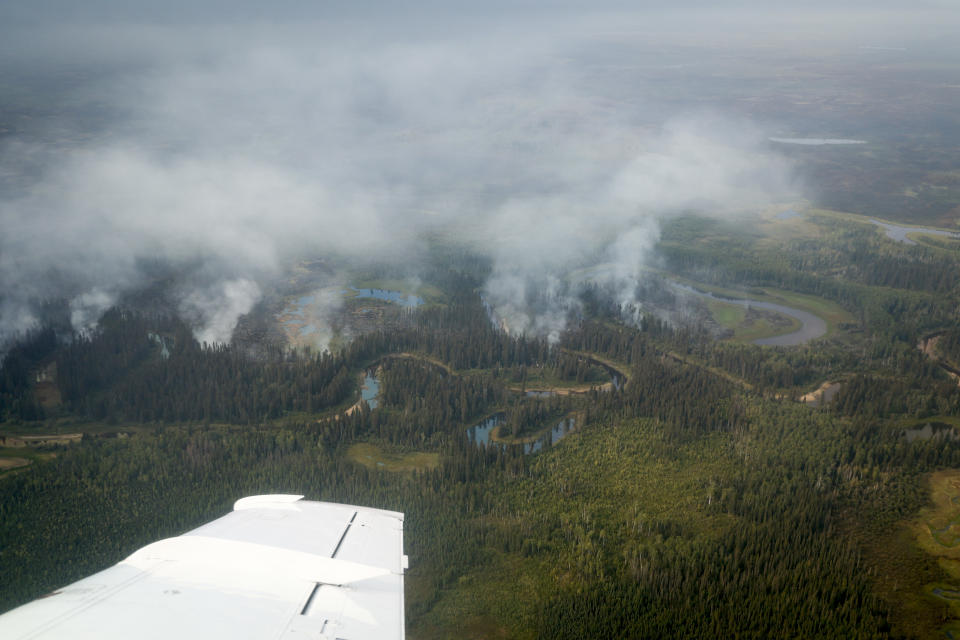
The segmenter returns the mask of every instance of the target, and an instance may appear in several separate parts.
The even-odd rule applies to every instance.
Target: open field
[[[756,340],[792,333],[800,329],[802,324],[799,320],[782,314],[767,310],[748,309],[741,306],[717,300],[708,300],[706,304],[714,320],[723,327],[733,332],[729,339],[736,342],[750,343]]]
[[[919,548],[941,560],[948,560],[941,566],[950,567],[949,572],[954,579],[960,579],[960,470],[944,470],[930,474],[929,487],[931,506],[922,509],[912,526]]]
[[[347,451],[347,459],[371,469],[376,469],[394,472],[401,472],[422,471],[436,469],[439,465],[439,454],[430,452],[406,452],[400,453],[384,451],[380,446],[369,443],[354,443]]]
[[[57,454],[50,452],[43,452],[37,451],[31,448],[4,446],[0,445],[0,474],[24,469],[34,463],[52,459]]]

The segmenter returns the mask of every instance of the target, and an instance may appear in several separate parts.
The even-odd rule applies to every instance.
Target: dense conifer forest
[[[935,637],[953,623],[952,603],[930,595],[929,584],[955,585],[960,578],[916,548],[905,532],[929,501],[929,474],[960,468],[960,387],[938,359],[958,363],[956,251],[894,245],[851,223],[841,224],[816,250],[797,241],[754,258],[695,234],[682,221],[665,230],[664,253],[673,275],[750,290],[767,287],[819,297],[844,309],[853,319],[821,339],[797,347],[768,347],[718,338],[695,322],[674,324],[647,313],[636,326],[599,289],[584,288],[582,313],[572,318],[558,342],[506,332],[490,320],[480,292],[484,266],[471,257],[443,257],[428,275],[444,291],[444,302],[409,312],[400,325],[360,334],[341,349],[319,353],[277,345],[199,344],[179,317],[123,306],[112,309],[84,336],[45,326],[8,349],[0,373],[1,443],[31,434],[84,433],[81,442],[31,448],[33,464],[0,474],[0,608],[5,610],[119,560],[138,547],[224,514],[241,495],[282,492],[403,511],[411,568],[406,577],[407,625],[410,638],[688,638],[692,637],[811,638]],[[438,463],[394,471],[361,465],[352,453],[360,443],[395,457],[428,455]],[[528,456],[519,445],[568,417],[577,426],[560,441]],[[467,434],[472,426],[500,414],[499,442],[479,446]],[[364,372],[375,374],[381,387],[375,408],[358,398]],[[828,403],[800,399],[823,382],[841,385]],[[41,379],[54,363],[59,403],[43,397]],[[941,335],[934,358],[916,345],[932,331]],[[906,437],[928,423],[940,437]],[[859,251],[855,268],[844,268],[840,254]]]

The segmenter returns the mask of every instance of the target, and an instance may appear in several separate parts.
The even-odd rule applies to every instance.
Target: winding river
[[[910,245],[914,245],[919,244],[908,237],[908,233],[921,233],[931,235],[954,238],[955,239],[960,238],[960,233],[925,227],[914,227],[902,226],[889,223],[874,219],[870,219],[870,222],[884,229],[886,236],[895,241]]]
[[[698,296],[744,307],[762,309],[779,313],[796,319],[801,322],[801,327],[796,331],[790,333],[754,340],[754,344],[766,346],[795,346],[807,343],[826,334],[827,330],[827,323],[823,319],[810,312],[774,303],[747,299],[737,299],[724,297],[706,292],[702,292],[685,285],[675,284],[674,286],[684,291]]]

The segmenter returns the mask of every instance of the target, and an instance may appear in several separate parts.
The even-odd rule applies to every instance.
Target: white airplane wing
[[[403,513],[338,504],[303,501],[302,496],[270,495],[240,499],[229,514],[178,537],[162,540],[144,547],[120,563],[0,616],[0,639],[161,639],[238,638],[283,640],[387,640],[404,638],[403,572],[408,563],[402,549]]]

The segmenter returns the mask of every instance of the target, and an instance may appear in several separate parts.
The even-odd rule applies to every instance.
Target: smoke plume
[[[39,301],[67,296],[75,329],[89,331],[101,311],[124,293],[150,282],[146,265],[160,260],[181,272],[178,309],[193,324],[198,340],[228,341],[239,317],[253,308],[265,289],[297,256],[373,257],[402,267],[422,250],[423,235],[441,229],[492,258],[493,272],[483,296],[509,330],[557,337],[578,305],[577,293],[586,281],[600,282],[614,291],[625,308],[638,305],[634,293],[657,242],[660,221],[691,208],[718,216],[753,208],[794,193],[788,164],[773,154],[761,128],[735,115],[705,112],[699,107],[666,110],[652,98],[651,81],[625,82],[621,67],[663,64],[656,53],[607,33],[617,22],[565,20],[526,24],[450,23],[447,30],[392,33],[384,26],[346,28],[332,20],[314,19],[301,25],[112,26],[109,40],[98,26],[37,27],[56,47],[19,50],[16,64],[50,80],[67,74],[69,85],[38,83],[33,108],[53,99],[44,121],[15,128],[0,142],[0,226],[0,340],[36,324]],[[616,65],[604,62],[614,52],[622,58]]]

